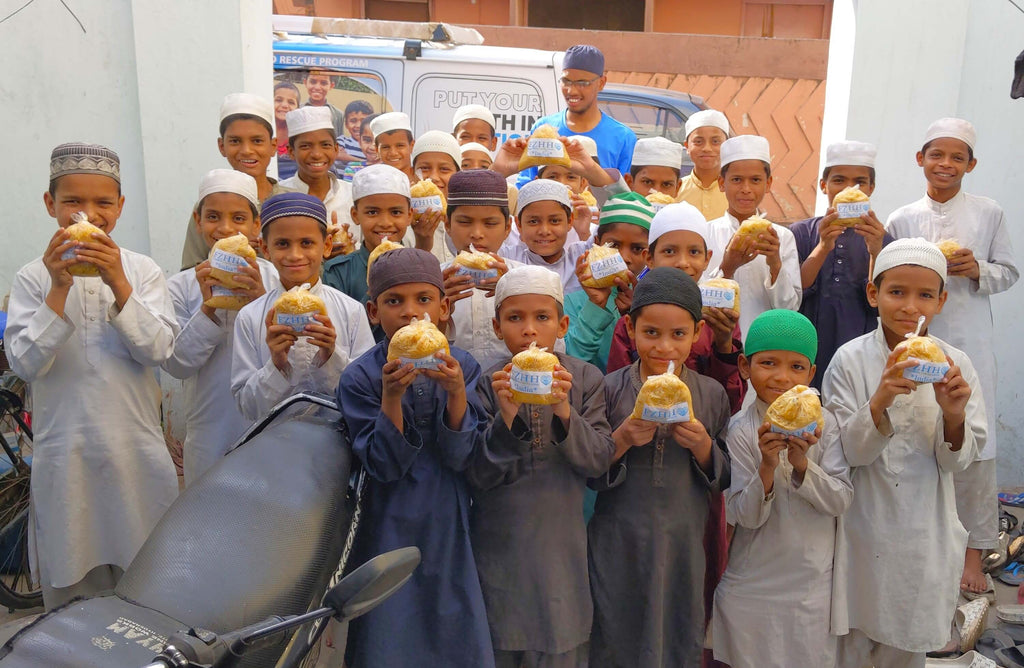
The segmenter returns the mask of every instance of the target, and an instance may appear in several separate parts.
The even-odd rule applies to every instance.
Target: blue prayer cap
[[[260,213],[261,223],[261,229],[265,229],[271,222],[279,218],[289,216],[304,216],[312,218],[326,229],[328,225],[326,209],[322,201],[315,197],[304,193],[292,192],[286,192],[272,196],[263,202]]]
[[[566,50],[562,65],[562,70],[575,69],[593,73],[599,76],[603,76],[605,69],[605,62],[603,54],[597,47],[589,45],[575,45],[570,47]]]

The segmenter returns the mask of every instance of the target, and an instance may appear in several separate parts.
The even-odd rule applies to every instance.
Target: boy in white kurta
[[[14,278],[5,337],[13,371],[30,383],[34,412],[35,442],[31,488],[30,557],[42,587],[44,603],[49,610],[73,598],[112,588],[177,493],[177,479],[160,424],[160,389],[154,372],[172,352],[176,325],[163,274],[151,258],[118,247],[108,234],[112,232],[123,208],[118,155],[103,146],[76,143],[59,145],[51,154],[49,191],[43,195],[48,212],[60,224],[42,256],[23,267]],[[84,241],[71,240],[66,229],[81,213],[99,229]],[[85,263],[92,266],[93,276],[71,274]]]
[[[755,318],[744,344],[745,355],[740,357],[740,368],[755,390],[758,399],[731,420],[726,440],[732,461],[732,479],[725,496],[729,520],[735,527],[727,568],[715,594],[715,608],[712,621],[715,659],[736,668],[791,668],[796,666],[835,667],[836,639],[829,633],[836,520],[848,507],[854,493],[835,418],[824,410],[824,425],[803,438],[774,432],[764,418],[770,403],[796,385],[809,385],[815,373],[817,337],[813,324],[803,315],[790,310],[770,310]]]
[[[743,135],[726,140],[721,147],[721,173],[719,180],[729,204],[726,215],[710,222],[710,237],[707,248],[713,252],[704,276],[733,279],[740,284],[742,304],[739,323],[741,331],[747,331],[753,319],[763,311],[771,309],[799,309],[802,293],[798,255],[793,234],[783,226],[774,224],[755,241],[735,235],[740,225],[754,215],[771,185],[770,151],[767,139],[754,135]]]
[[[924,330],[945,303],[946,260],[936,246],[922,239],[900,239],[889,244],[877,256],[867,291],[869,302],[879,310],[880,328],[853,340],[839,348],[823,380],[825,403],[839,421],[844,452],[851,467],[854,501],[839,522],[834,571],[832,630],[839,636],[839,667],[862,668],[872,659],[876,668],[925,666],[925,652],[940,648],[949,640],[949,625],[959,592],[957,578],[963,567],[967,533],[958,519],[952,475],[966,468],[986,442],[986,418],[977,375],[967,355],[938,339],[932,339],[945,353],[950,368],[941,381],[919,385],[903,374],[918,365],[915,359],[899,360],[905,335],[914,333],[923,317]]]
[[[215,293],[224,294],[225,290],[211,275],[212,264],[209,259],[170,278],[168,286],[180,331],[175,340],[174,353],[163,365],[164,370],[183,381],[187,414],[183,457],[184,483],[189,486],[220,459],[251,424],[240,412],[230,390],[231,366],[234,324],[238,311],[204,305]],[[224,169],[216,169],[207,173],[200,182],[198,203],[193,213],[193,224],[204,243],[211,248],[217,241],[240,234],[254,240],[259,235],[258,194],[255,180],[245,173]],[[279,285],[276,268],[266,259],[257,258],[239,267],[235,275],[236,282],[249,286],[234,292],[241,299],[251,301]]]
[[[331,393],[336,389],[342,370],[374,345],[367,316],[358,302],[320,281],[320,268],[331,247],[327,226],[327,213],[322,201],[303,193],[284,193],[273,196],[264,203],[261,212],[262,240],[265,252],[278,272],[281,285],[243,307],[235,322],[231,390],[242,414],[250,420],[258,419],[287,397],[301,391]],[[284,291],[305,286],[325,303],[327,315],[317,314],[302,332],[296,332],[291,325],[277,323],[274,304]]]
[[[991,295],[1008,290],[1019,277],[1003,209],[991,199],[963,192],[961,179],[977,165],[974,156],[975,130],[966,120],[948,118],[938,120],[929,127],[922,150],[916,155],[928,183],[925,197],[894,211],[887,221],[888,232],[895,238],[923,237],[935,243],[954,238],[961,248],[948,257],[947,303],[943,313],[936,316],[929,329],[933,334],[962,350],[969,356],[979,376],[988,420],[988,438],[976,461],[954,478],[959,517],[969,533],[964,569],[961,578],[961,589],[982,593],[987,587],[982,568],[982,556],[998,547],[998,507],[996,487],[996,399],[997,375]]]

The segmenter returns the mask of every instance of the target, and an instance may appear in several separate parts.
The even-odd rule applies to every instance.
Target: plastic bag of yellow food
[[[382,255],[386,252],[399,249],[404,247],[399,243],[393,242],[385,236],[381,240],[377,247],[370,251],[367,261],[367,278],[369,281],[370,270],[374,262]]]
[[[646,197],[647,200],[652,207],[656,212],[669,205],[675,203],[675,199],[665,194],[658,191],[651,191]]]
[[[74,258],[77,244],[97,241],[91,236],[95,233],[105,234],[100,228],[90,223],[85,213],[80,211],[72,214],[71,219],[76,222],[65,228],[71,240],[76,241],[76,246],[69,249],[63,253],[61,259],[66,260]],[[100,276],[99,269],[90,262],[78,262],[68,267],[68,272],[74,276]]]
[[[235,281],[234,275],[240,272],[241,267],[249,265],[249,259],[256,260],[256,252],[251,246],[247,237],[241,233],[216,241],[209,255],[211,269],[210,276],[219,283],[211,288],[212,297],[204,301],[204,305],[216,309],[239,310],[251,300],[246,296],[233,291],[243,289],[243,285]]]
[[[543,165],[558,165],[571,169],[571,163],[565,147],[561,142],[557,131],[551,125],[545,124],[538,127],[532,134],[528,140],[527,147],[520,159],[518,167],[520,171],[532,167]]]
[[[691,408],[692,398],[687,385],[675,374],[675,362],[670,362],[666,373],[649,376],[639,391],[631,418],[666,424],[694,421]]]
[[[429,209],[434,209],[444,212],[446,209],[446,202],[442,192],[438,186],[429,180],[422,180],[410,187],[411,206],[416,220]]]
[[[711,278],[699,284],[702,301],[702,306],[706,308],[728,308],[740,312],[740,286],[735,280],[720,278]]]
[[[309,291],[310,284],[304,284],[292,288],[280,296],[274,303],[275,317],[276,324],[290,326],[296,333],[302,333],[306,325],[316,323],[315,315],[327,315],[325,302],[321,298]]]
[[[804,438],[824,425],[820,399],[817,391],[804,385],[797,385],[777,397],[766,411],[765,418],[769,423],[772,432]]]
[[[597,201],[594,195],[590,192],[589,188],[579,193],[579,195],[589,207],[593,208],[597,206]]]
[[[510,378],[513,400],[519,403],[549,405],[558,401],[552,393],[554,368],[558,361],[557,355],[547,352],[546,348],[538,348],[535,342],[531,342],[529,347],[512,357],[512,366]]]
[[[410,323],[396,331],[389,342],[387,357],[388,362],[398,359],[404,364],[411,363],[416,368],[437,369],[439,361],[434,354],[441,352],[448,354],[450,350],[447,338],[430,320],[429,314],[425,314],[423,319],[412,318]]]
[[[500,273],[498,269],[489,265],[496,260],[490,254],[479,251],[471,244],[470,250],[460,252],[453,261],[453,265],[457,266],[457,275],[467,275],[473,279],[474,285],[479,286],[483,281],[499,277]]]
[[[607,245],[595,245],[587,253],[587,261],[591,277],[580,282],[583,286],[595,288],[607,288],[613,286],[616,277],[628,282],[628,267],[618,251]]]
[[[755,214],[743,222],[739,227],[735,236],[750,236],[755,242],[759,234],[768,232],[771,227],[771,222]]]
[[[948,260],[952,259],[954,254],[962,247],[958,240],[953,238],[940,240],[936,245],[946,258]]]
[[[900,343],[896,348],[901,350],[896,362],[912,359],[918,362],[917,366],[910,367],[904,370],[903,377],[912,380],[916,383],[933,383],[942,380],[950,368],[943,350],[928,336],[919,336],[926,317],[920,316],[916,332],[906,334],[906,341]]]
[[[333,235],[332,240],[332,250],[335,254],[346,255],[353,253],[356,249],[354,240],[348,229],[345,225],[340,225]]]
[[[838,215],[837,224],[844,227],[851,227],[860,222],[860,216],[867,213],[871,209],[868,195],[861,191],[859,185],[855,185],[845,188],[834,197],[832,204]]]

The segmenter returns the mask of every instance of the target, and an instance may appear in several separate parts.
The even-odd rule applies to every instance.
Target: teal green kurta
[[[564,311],[570,320],[569,328],[565,339],[567,354],[597,366],[602,372],[606,371],[615,325],[620,316],[615,304],[617,288],[612,288],[607,304],[603,309],[591,302],[585,290],[580,290],[566,294],[564,300]]]

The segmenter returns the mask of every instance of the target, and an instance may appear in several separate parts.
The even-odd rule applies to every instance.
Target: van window
[[[675,112],[671,110],[649,104],[612,100],[599,100],[599,106],[603,112],[629,127],[640,138],[659,136],[663,136],[673,141],[681,143],[685,141],[684,119]]]
[[[496,76],[491,77],[449,74],[441,75],[432,74],[420,77],[413,86],[411,108],[416,110],[413,122],[416,136],[429,129],[444,129],[450,131],[452,118],[457,108],[469,104],[482,104],[493,112],[496,122],[496,134],[501,145],[506,139],[528,134],[535,121],[543,115],[543,97],[539,84],[526,79]]]

